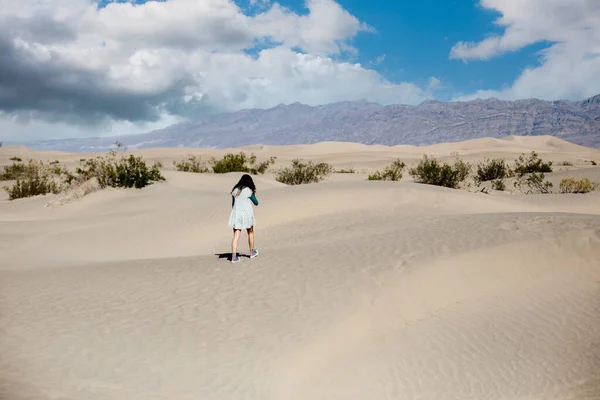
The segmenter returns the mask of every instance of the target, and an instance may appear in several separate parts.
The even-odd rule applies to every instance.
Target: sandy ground
[[[370,182],[364,173],[334,175],[322,183],[290,187],[276,182],[271,174],[256,177],[260,205],[255,209],[258,258],[230,265],[229,191],[241,174],[197,174],[172,171],[171,163],[188,155],[218,156],[227,151],[199,149],[156,149],[139,151],[147,159],[164,161],[166,181],[140,190],[103,190],[55,207],[44,207],[62,198],[55,194],[16,201],[0,200],[0,400],[206,400],[259,399],[263,400],[406,399],[600,399],[600,192],[583,195],[520,195],[495,192],[488,194],[419,185],[406,176],[403,182]],[[500,156],[512,160],[523,152],[538,151],[545,160],[573,162],[547,176],[557,182],[568,176],[600,181],[600,167],[592,167],[589,160],[600,160],[600,152],[546,137],[489,139],[419,148],[403,146],[390,147],[335,143],[285,147],[253,146],[243,149],[263,159],[275,155],[280,166],[297,157],[371,173],[398,157],[411,164],[427,152],[443,159],[456,152],[467,161]],[[0,148],[0,166],[14,156],[58,161],[73,167],[83,155],[33,152],[23,147]],[[241,253],[248,250],[242,236]]]

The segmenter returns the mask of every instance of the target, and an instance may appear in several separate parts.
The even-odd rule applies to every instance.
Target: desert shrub
[[[19,161],[15,161],[10,165],[3,166],[3,170],[0,174],[0,181],[15,180],[21,177],[26,171],[27,166],[19,159]]]
[[[594,166],[598,165],[597,164],[597,162],[593,160],[592,159],[591,164]]]
[[[471,174],[472,168],[471,164],[467,163],[466,163],[460,159],[456,159],[453,166],[454,171],[456,171],[457,175],[458,181],[461,182],[465,181],[469,176]]]
[[[492,181],[492,189],[499,191],[504,191],[506,190],[506,186],[504,180],[500,179],[498,179]]]
[[[11,157],[9,160],[11,161],[22,162],[22,159],[19,157],[13,156],[15,157]]]
[[[506,163],[504,159],[494,159],[490,160],[486,158],[483,162],[480,162],[477,166],[476,174],[476,178],[478,182],[501,180],[511,176],[512,173],[509,166]]]
[[[172,161],[177,171],[189,172],[200,173],[205,173],[210,171],[201,160],[201,156],[195,156],[189,155],[188,159],[177,162],[178,161]]]
[[[373,174],[368,176],[368,180],[376,180],[397,181],[401,180],[403,175],[403,169],[405,168],[405,164],[399,159],[397,159],[384,169],[383,172],[378,171]]]
[[[527,194],[537,193],[546,194],[550,194],[550,189],[554,186],[550,181],[545,181],[545,177],[544,173],[533,172],[527,175],[519,176],[514,183],[514,187]]]
[[[253,153],[249,158],[244,152],[237,153],[239,154],[228,153],[218,160],[213,157],[210,161],[214,173],[244,172],[256,175],[257,174],[264,174],[270,165],[274,164],[275,160],[275,156],[266,161],[256,164],[257,158]]]
[[[550,181],[544,181],[545,177],[544,173],[532,173],[527,177],[526,182],[531,192],[538,192],[544,194],[548,194],[553,185]]]
[[[351,167],[349,168],[345,168],[338,170],[333,171],[336,173],[345,174],[353,174],[355,173],[355,169]]]
[[[4,188],[9,195],[9,199],[12,200],[40,195],[44,195],[50,193],[57,194],[61,192],[58,184],[55,181],[46,179],[41,176],[24,179],[19,179],[10,187],[6,187]]]
[[[415,182],[420,183],[446,187],[451,188],[458,188],[460,184],[467,178],[470,172],[470,165],[459,159],[452,165],[447,163],[441,164],[436,158],[424,155],[417,166],[409,170],[410,175],[414,177]]]
[[[515,162],[514,172],[518,177],[522,177],[528,174],[535,173],[548,173],[552,172],[552,161],[546,163],[541,159],[535,151],[532,151],[527,159],[523,153]]]
[[[572,178],[566,178],[561,181],[559,188],[560,193],[588,193],[598,188],[599,184],[592,182],[587,178],[584,178],[580,180],[576,180]]]
[[[573,166],[573,163],[569,161],[563,161],[559,164],[562,166]]]
[[[275,179],[280,182],[290,185],[294,185],[316,183],[326,178],[333,170],[332,166],[326,163],[314,163],[310,161],[308,163],[304,163],[297,159],[293,159],[291,166],[280,169],[277,173]]]
[[[11,187],[4,188],[8,193],[11,200],[19,198],[51,193],[57,194],[75,185],[94,179],[98,182],[99,188],[112,187],[142,188],[154,181],[161,181],[166,179],[161,175],[156,163],[150,167],[146,163],[142,158],[133,155],[117,157],[118,152],[112,149],[106,157],[100,156],[93,159],[80,159],[81,165],[74,174],[64,167],[57,161],[46,164],[32,160],[27,164],[14,162],[12,166],[5,167],[4,175],[8,172],[16,179],[16,183]],[[117,142],[118,149],[122,146]]]
[[[82,162],[82,166],[76,169],[78,176],[74,177],[77,181],[83,181],[96,178],[101,188],[109,187],[142,188],[156,181],[164,181],[165,179],[161,174],[156,162],[150,168],[141,156],[136,157],[132,154],[127,157],[123,156],[117,158],[117,151],[111,150],[107,157],[99,156],[94,159],[89,159]],[[122,146],[118,143],[116,143],[119,149]]]
[[[29,160],[27,164],[21,164],[20,169],[21,173],[16,178],[15,184],[10,187],[3,187],[9,195],[9,199],[12,200],[51,193],[55,194],[59,193],[68,185],[67,180],[70,176],[67,169],[57,165],[47,165],[40,161]]]

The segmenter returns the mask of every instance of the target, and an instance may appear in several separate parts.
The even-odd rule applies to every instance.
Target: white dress
[[[256,222],[252,206],[253,204],[250,198],[253,193],[251,189],[247,188],[243,188],[239,196],[236,196],[238,189],[234,189],[231,194],[235,198],[229,220],[229,227],[233,229],[248,229],[254,226]]]

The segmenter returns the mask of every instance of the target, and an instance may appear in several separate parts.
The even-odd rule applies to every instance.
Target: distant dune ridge
[[[175,125],[147,134],[96,139],[71,139],[33,142],[27,145],[40,150],[61,150],[79,152],[98,151],[109,147],[117,139],[131,148],[174,147],[194,147],[215,148],[236,147],[259,143],[267,145],[282,145],[316,143],[326,141],[355,142],[367,144],[405,145],[427,145],[445,142],[455,142],[486,137],[501,138],[512,135],[525,136],[551,135],[574,143],[596,148],[600,147],[600,95],[581,101],[545,101],[534,99],[511,101],[503,101],[496,99],[475,100],[466,102],[450,102],[428,101],[418,106],[394,105],[382,106],[373,102],[361,101],[344,102],[312,107],[298,103],[286,105],[282,104],[270,109],[252,109],[202,118],[198,121]]]
[[[148,160],[163,160],[166,181],[138,189],[101,190],[61,203],[62,195],[48,195],[12,201],[0,196],[0,400],[348,400],[383,399],[404,400],[600,400],[600,193],[533,195],[473,192],[415,184],[406,173],[401,182],[367,181],[367,175],[399,158],[411,166],[425,153],[449,160],[454,152],[473,164],[487,157],[503,157],[510,163],[521,154],[536,151],[556,168],[546,178],[556,183],[567,176],[600,182],[600,168],[590,161],[600,161],[600,151],[550,136],[487,138],[425,147],[372,145],[336,142],[282,146],[259,144],[233,149],[156,148],[133,151]],[[354,168],[358,173],[334,174],[321,183],[289,187],[275,180],[272,171],[257,177],[256,236],[260,257],[233,265],[226,260],[232,234],[227,226],[231,205],[229,191],[241,175],[176,172],[171,163],[193,153],[206,158],[240,150],[254,152],[261,160],[277,156],[276,169],[295,158],[329,162],[337,168]],[[18,146],[0,148],[0,168],[13,157],[54,160],[73,168],[84,155],[57,151],[41,152]],[[242,254],[247,253],[245,235],[239,243]]]

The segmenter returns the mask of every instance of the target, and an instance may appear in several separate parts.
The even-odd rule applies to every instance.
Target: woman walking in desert
[[[248,241],[250,252],[250,258],[254,258],[258,256],[258,252],[254,247],[254,230],[255,220],[254,211],[252,205],[258,206],[258,201],[255,196],[256,188],[251,176],[245,173],[231,191],[232,199],[232,208],[229,221],[229,227],[233,229],[232,249],[231,262],[235,263],[240,261],[237,252],[238,241],[240,237],[242,229],[246,229],[248,236]]]

